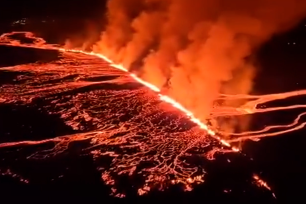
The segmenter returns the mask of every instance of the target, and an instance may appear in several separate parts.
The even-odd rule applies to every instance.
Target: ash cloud
[[[233,94],[246,94],[251,91],[253,78],[255,74],[255,67],[249,57],[255,52],[258,47],[268,40],[274,34],[288,30],[306,15],[306,1],[302,0],[196,0],[108,0],[108,25],[106,29],[101,35],[101,40],[94,45],[94,51],[102,53],[140,75],[144,79],[158,86],[174,98],[192,111],[203,120],[207,119],[213,110],[215,101],[220,93]],[[238,106],[242,101],[233,103],[226,103],[222,105]]]

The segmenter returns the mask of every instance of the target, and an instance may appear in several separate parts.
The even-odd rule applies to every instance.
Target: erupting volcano
[[[11,82],[1,84],[1,105],[16,104],[29,107],[39,103],[39,110],[54,115],[60,115],[61,120],[73,130],[68,134],[36,141],[24,134],[27,139],[20,139],[5,137],[0,145],[3,159],[12,156],[11,148],[17,148],[21,151],[25,151],[24,158],[18,159],[35,160],[45,159],[68,152],[72,144],[84,141],[80,151],[84,154],[90,154],[96,162],[103,181],[112,188],[112,195],[121,197],[125,195],[125,190],[120,182],[120,177],[129,176],[137,181],[137,192],[141,195],[146,193],[153,189],[164,189],[176,184],[183,184],[185,190],[190,190],[197,184],[205,182],[206,172],[205,167],[217,157],[221,160],[225,159],[230,165],[232,156],[238,154],[245,158],[239,149],[231,144],[248,139],[258,140],[263,137],[277,136],[283,133],[303,128],[305,123],[299,121],[305,113],[301,113],[291,124],[266,126],[261,130],[256,130],[234,133],[218,131],[216,127],[207,125],[198,119],[189,111],[177,102],[165,95],[155,86],[128,72],[124,67],[114,64],[101,54],[76,50],[67,50],[55,45],[46,44],[44,40],[36,37],[31,33],[15,32],[4,34],[0,37],[1,45],[60,51],[60,57],[48,63],[33,63],[2,68],[3,73],[18,73],[17,77]],[[283,107],[272,107],[265,105],[269,102],[304,95],[306,90],[265,95],[231,95],[221,94],[218,100],[249,100],[238,108],[222,106],[216,107],[211,114],[211,118],[246,115],[299,108],[305,108],[305,104],[300,104]],[[21,182],[36,182],[12,172],[19,170],[11,169],[12,160],[0,166],[3,175],[18,175]],[[248,175],[253,177],[253,183],[271,190],[269,186],[257,176],[255,171]],[[27,151],[25,145],[35,146],[41,150]],[[24,43],[17,39],[23,34],[29,43]],[[223,135],[231,135],[230,139],[226,138],[222,139]],[[231,189],[224,189],[227,193]]]
[[[115,199],[121,198],[134,199],[172,197],[186,203],[199,195],[208,203],[211,197],[214,202],[265,203],[295,197],[286,193],[291,190],[295,192],[305,168],[291,159],[301,155],[304,141],[282,139],[294,132],[290,139],[303,134],[299,134],[306,124],[304,119],[306,106],[303,101],[306,91],[302,79],[292,74],[290,82],[280,89],[279,76],[276,72],[289,67],[302,67],[306,62],[296,56],[304,56],[306,43],[288,42],[287,34],[292,29],[306,32],[305,25],[298,25],[306,15],[306,0],[192,0],[109,0],[104,2],[106,7],[105,23],[83,18],[78,10],[78,19],[86,24],[86,29],[78,33],[79,26],[71,36],[61,29],[53,29],[67,24],[48,17],[49,21],[43,20],[39,23],[53,27],[40,32],[16,32],[0,34],[0,185],[33,186],[54,185],[58,188],[68,189],[72,186],[87,189],[91,185],[102,193],[97,196]],[[284,54],[289,63],[283,66],[279,54]],[[34,26],[34,20],[23,20],[22,26],[26,30],[26,22]],[[9,31],[19,29],[14,22]],[[58,39],[51,29],[60,31]],[[280,185],[278,180],[288,180]],[[266,51],[269,44],[273,51]],[[269,74],[265,73],[275,67]]]
[[[22,149],[24,145],[45,146],[43,150],[27,153],[24,157],[28,160],[44,159],[69,151],[70,144],[86,140],[86,144],[81,151],[85,154],[91,154],[98,164],[98,168],[105,183],[112,187],[112,195],[122,197],[126,191],[118,188],[121,184],[115,179],[123,175],[133,176],[137,175],[144,180],[138,183],[137,193],[141,195],[148,192],[152,189],[163,189],[170,185],[183,184],[185,190],[191,190],[195,184],[204,182],[206,173],[205,165],[215,159],[215,155],[228,155],[227,162],[231,162],[231,153],[241,154],[239,149],[230,144],[248,139],[259,140],[259,138],[279,135],[283,133],[303,128],[306,123],[298,122],[305,113],[301,113],[291,124],[267,126],[261,130],[256,130],[237,133],[222,132],[214,127],[209,127],[196,118],[193,114],[168,96],[163,95],[157,87],[139,78],[134,74],[130,74],[124,67],[114,64],[101,54],[76,50],[66,50],[58,46],[46,44],[43,39],[35,37],[30,33],[14,32],[1,35],[1,44],[7,46],[14,46],[50,50],[56,50],[62,53],[60,58],[49,63],[34,63],[1,68],[6,73],[21,73],[13,82],[1,84],[1,104],[20,104],[17,106],[30,106],[34,103],[39,103],[40,109],[54,115],[59,115],[64,122],[74,130],[70,134],[36,141],[31,138],[18,140],[1,138],[2,142],[0,146],[4,157],[11,154],[10,148],[17,147]],[[275,107],[263,106],[269,102],[304,95],[306,91],[302,90],[293,92],[263,95],[220,95],[219,100],[231,100],[248,99],[247,103],[238,108],[228,107],[216,107],[210,117],[222,117],[246,115],[299,108],[306,108],[303,104],[293,105],[285,107]],[[253,172],[253,182],[270,190],[272,189]],[[9,166],[3,165],[0,172],[5,175],[13,173]],[[30,43],[23,43],[15,38],[23,34]],[[31,179],[23,178],[21,174],[21,181],[31,183]],[[221,139],[224,134],[231,135],[230,139]],[[101,159],[108,162],[101,164]]]
[[[295,124],[267,127],[263,130],[243,133],[235,133],[231,140],[222,139],[222,133],[200,121],[193,114],[171,98],[162,94],[158,88],[130,73],[123,67],[115,64],[100,54],[78,50],[67,50],[55,45],[46,44],[43,39],[35,37],[32,33],[13,32],[4,34],[0,37],[2,45],[9,47],[14,46],[39,49],[61,52],[60,56],[47,63],[41,62],[5,67],[1,69],[2,74],[17,74],[13,81],[1,83],[1,105],[16,104],[16,107],[37,107],[39,111],[58,116],[71,130],[55,137],[47,136],[43,139],[31,138],[34,133],[28,130],[17,138],[12,138],[8,135],[1,139],[1,156],[5,162],[0,167],[2,175],[13,175],[22,182],[31,183],[44,182],[53,182],[61,178],[48,175],[33,179],[30,173],[23,175],[16,166],[16,160],[31,162],[45,160],[61,155],[76,151],[80,154],[91,155],[104,182],[112,188],[111,194],[120,197],[125,196],[127,192],[122,182],[127,175],[133,184],[133,189],[140,195],[147,193],[151,190],[164,190],[174,185],[180,185],[186,190],[190,190],[198,184],[205,182],[207,173],[212,172],[205,167],[223,161],[224,168],[228,168],[229,175],[237,174],[246,168],[236,169],[230,165],[236,165],[237,159],[252,163],[237,147],[231,146],[231,142],[262,137],[266,131],[275,128],[286,128],[288,132],[297,128]],[[215,109],[212,114],[213,117],[220,117],[286,109],[291,109],[298,106],[259,109],[255,107],[260,103],[282,99],[305,92],[299,92],[260,96],[220,95],[221,100],[233,100],[243,98],[255,99],[238,109],[222,107]],[[261,186],[270,191],[270,186],[260,179],[255,171],[251,169],[246,174],[246,179],[238,188],[245,193],[247,185]],[[232,192],[229,179],[222,187],[225,193]],[[27,42],[23,42],[17,39],[23,34]],[[268,136],[280,134],[282,131],[266,134]],[[18,148],[18,155],[22,152],[21,157],[16,155],[14,148]],[[11,131],[4,127],[3,133]],[[295,123],[302,128],[297,119]],[[246,136],[251,133],[255,136]],[[33,149],[29,150],[30,145]]]

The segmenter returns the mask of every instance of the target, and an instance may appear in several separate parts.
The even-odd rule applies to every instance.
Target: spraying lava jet
[[[123,175],[141,174],[144,182],[138,185],[137,192],[142,195],[153,189],[163,189],[172,184],[183,184],[186,191],[192,189],[197,184],[205,181],[206,171],[198,163],[193,163],[195,155],[200,155],[201,159],[206,162],[214,159],[216,155],[222,155],[228,153],[241,154],[240,150],[231,144],[248,139],[258,140],[263,137],[279,135],[283,133],[300,129],[306,124],[299,122],[304,113],[300,114],[292,123],[284,125],[274,125],[268,126],[261,130],[256,130],[237,133],[223,132],[214,127],[210,127],[195,117],[193,113],[171,98],[162,94],[159,88],[143,80],[120,65],[115,64],[104,56],[98,53],[62,48],[60,46],[47,44],[43,39],[36,37],[31,33],[14,32],[4,34],[0,37],[1,45],[14,46],[60,51],[62,56],[58,60],[42,65],[34,63],[3,68],[1,70],[22,72],[31,74],[19,76],[16,83],[1,85],[0,104],[9,104],[16,103],[29,104],[40,101],[41,109],[47,110],[51,114],[58,114],[64,122],[76,132],[53,138],[35,141],[30,139],[18,141],[4,142],[0,144],[1,149],[25,145],[39,145],[52,143],[54,146],[46,150],[33,152],[26,159],[38,159],[45,158],[65,152],[71,142],[82,141],[88,141],[88,146],[81,151],[90,152],[97,161],[103,156],[108,158],[108,165],[99,167],[104,182],[112,187],[112,194],[121,197],[125,195],[118,188],[116,177]],[[303,104],[284,107],[274,107],[262,106],[268,102],[304,95],[306,91],[302,90],[293,92],[264,95],[231,95],[221,94],[217,100],[236,100],[245,99],[249,101],[237,108],[223,106],[214,108],[211,114],[212,118],[247,115],[299,108],[306,108]],[[271,190],[267,183],[260,179],[258,175],[252,174],[253,179],[256,184]],[[15,37],[23,33],[30,43],[23,43]],[[225,134],[230,135],[230,139],[221,138]]]

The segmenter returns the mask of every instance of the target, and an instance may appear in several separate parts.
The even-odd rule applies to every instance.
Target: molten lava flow
[[[160,89],[154,85],[147,82],[136,76],[135,74],[131,73],[130,76],[138,82],[142,84],[150,89],[155,92],[157,92],[161,100],[166,102],[183,112],[189,117],[191,121],[197,124],[202,129],[206,130],[209,135],[218,140],[224,145],[231,147],[231,146],[227,141],[220,138],[220,137],[216,136],[216,133],[212,130],[206,125],[194,116],[194,114],[185,108],[179,103],[173,99],[160,93]],[[58,50],[64,51],[75,52],[90,55],[96,56],[105,60],[110,63],[112,67],[128,72],[128,70],[121,65],[115,64],[109,59],[107,58],[103,55],[97,53],[91,52],[87,52],[79,50],[69,49],[71,50],[62,49],[62,48]],[[233,151],[237,152],[240,150],[236,147],[232,147]]]
[[[229,147],[231,146],[230,143],[237,142],[249,139],[256,140],[263,137],[277,136],[286,133],[298,130],[303,128],[306,124],[306,122],[300,123],[301,117],[306,114],[306,112],[299,114],[293,122],[289,124],[283,125],[273,125],[265,127],[261,130],[253,131],[248,131],[240,133],[231,133],[219,131],[218,134],[223,135],[229,135],[234,137],[229,140],[225,140],[216,135],[216,133],[206,125],[194,116],[194,114],[186,109],[182,105],[171,98],[167,96],[160,94],[160,89],[157,87],[141,79],[134,74],[130,74],[135,80],[149,88],[154,91],[158,93],[161,100],[171,104],[178,109],[183,112],[189,117],[191,121],[197,124],[200,128],[205,130],[213,137],[218,140],[223,144]],[[291,92],[274,94],[262,95],[229,95],[221,94],[220,97],[221,100],[244,100],[246,99],[253,100],[246,103],[239,108],[225,107],[219,107],[212,112],[212,118],[223,117],[247,115],[252,114],[259,113],[263,113],[275,111],[295,109],[302,108],[306,108],[305,104],[296,105],[292,105],[284,107],[256,108],[261,105],[266,103],[278,100],[285,99],[296,96],[306,95],[306,90],[300,90]],[[111,63],[111,66],[124,71],[127,72],[129,71],[122,66],[115,64],[109,59],[102,55],[97,53],[91,52],[86,52],[78,50],[66,50],[60,49],[64,51],[78,52],[93,55],[101,58]],[[285,129],[274,132],[268,132],[271,130],[280,128]],[[232,151],[239,151],[238,147],[232,147]]]
[[[38,98],[43,98],[47,101],[44,107],[48,112],[60,115],[67,125],[78,131],[82,132],[60,137],[38,141],[27,141],[4,143],[0,144],[0,147],[5,147],[24,144],[30,144],[34,145],[51,142],[56,144],[54,148],[48,151],[38,152],[28,156],[30,158],[44,158],[56,153],[65,151],[71,141],[89,140],[91,145],[85,150],[91,152],[97,160],[103,156],[112,157],[110,167],[101,166],[102,178],[109,186],[118,186],[114,177],[124,174],[132,175],[136,171],[143,174],[146,179],[143,186],[139,186],[138,193],[142,194],[147,192],[153,187],[162,185],[170,180],[172,184],[183,183],[186,190],[191,189],[193,183],[203,183],[204,170],[190,163],[192,152],[198,152],[208,160],[212,160],[215,152],[239,152],[238,148],[232,147],[230,143],[247,139],[261,138],[266,131],[277,128],[287,128],[287,130],[266,134],[270,136],[275,135],[301,128],[304,125],[299,123],[302,113],[292,124],[286,125],[270,126],[258,131],[250,131],[242,133],[230,133],[213,130],[195,117],[193,113],[171,98],[162,94],[159,88],[128,72],[123,66],[114,64],[111,60],[98,53],[70,49],[58,48],[57,46],[44,44],[43,39],[34,37],[31,33],[24,33],[34,41],[28,44],[22,43],[16,39],[12,40],[15,34],[19,34],[15,32],[1,35],[0,43],[6,45],[58,50],[62,52],[64,59],[41,66],[34,64],[13,66],[4,69],[28,72],[35,72],[38,77],[24,76],[18,79],[26,83],[3,86],[1,90],[0,103],[23,102],[27,104]],[[257,109],[259,105],[271,101],[288,98],[297,95],[304,95],[306,91],[298,92],[258,96],[240,95],[220,95],[220,100],[238,100],[242,98],[251,100],[239,108],[225,107],[217,107],[212,113],[212,118],[245,115],[287,109],[304,108],[303,104],[288,107],[266,108]],[[86,93],[72,94],[74,90],[95,85]],[[230,134],[231,140],[225,140],[217,135]],[[86,79],[95,76],[106,81],[92,81]],[[135,80],[146,87],[135,89]],[[179,111],[185,113],[180,117],[170,113]],[[113,194],[117,196],[123,196],[114,187]],[[172,108],[170,112],[164,111],[166,104]],[[103,91],[95,92],[95,86],[102,87]],[[109,63],[102,65],[100,58]],[[68,94],[62,98],[55,94]],[[148,93],[147,88],[158,94]],[[107,86],[114,87],[111,91],[107,90]],[[109,69],[109,64],[116,69]],[[222,145],[218,144],[214,139],[218,140]],[[264,188],[270,189],[265,183]],[[207,132],[211,137],[205,136]],[[259,177],[253,178],[259,181]],[[128,89],[129,85],[134,88]],[[63,67],[67,64],[69,68]],[[141,98],[140,102],[136,98]],[[123,71],[125,75],[121,76]]]
[[[193,185],[204,182],[205,167],[192,162],[199,156],[204,158],[200,161],[210,162],[215,154],[232,151],[222,146],[215,140],[211,138],[185,115],[169,104],[160,100],[160,96],[137,82],[145,83],[135,76],[117,69],[110,68],[109,63],[91,54],[85,54],[65,51],[60,53],[61,58],[46,64],[34,63],[1,68],[7,72],[20,73],[16,79],[17,83],[8,83],[0,86],[1,104],[22,104],[28,107],[35,106],[39,100],[39,111],[60,116],[61,121],[74,130],[69,133],[65,133],[58,137],[36,141],[30,137],[24,136],[22,141],[16,141],[0,143],[0,152],[7,148],[46,145],[46,148],[31,152],[25,152],[24,157],[29,160],[46,160],[51,156],[69,152],[70,147],[79,142],[83,142],[81,152],[93,156],[95,162],[104,182],[112,188],[112,195],[122,197],[125,189],[119,191],[122,184],[120,177],[127,176],[135,183],[135,187],[139,194],[144,194],[153,189],[163,189],[175,184],[180,184],[186,190],[192,189]],[[31,178],[24,178],[30,182]]]
[[[298,90],[300,91],[295,91],[284,93],[261,95],[229,95],[221,94],[219,99],[224,101],[233,100],[253,100],[248,102],[238,108],[228,107],[217,107],[212,113],[212,118],[225,117],[239,116],[260,113],[264,113],[276,111],[306,108],[306,104],[293,105],[278,107],[265,107],[257,108],[261,105],[274,101],[287,99],[291,97],[306,95],[306,90]],[[254,140],[258,140],[259,138],[266,137],[277,136],[286,133],[295,131],[303,128],[306,124],[306,122],[299,123],[301,119],[306,113],[306,112],[301,113],[296,117],[292,123],[284,125],[272,125],[264,127],[262,130],[241,132],[242,133],[232,133],[219,131],[218,133],[221,135],[229,135],[235,137],[227,141],[217,136],[216,137],[216,133],[198,119],[194,117],[193,113],[189,111],[180,104],[171,98],[170,97],[159,94],[161,100],[171,104],[178,109],[185,113],[190,119],[192,121],[208,132],[212,136],[217,139],[223,144],[230,147],[230,143],[235,142],[241,141],[249,139]],[[113,64],[111,60],[108,59],[103,55],[91,52],[90,53],[77,50],[69,50],[75,52],[81,52],[85,54],[89,54],[97,56],[106,60],[111,63],[113,67],[120,69],[127,72],[128,70],[120,65]],[[135,80],[151,89],[156,92],[160,92],[159,88],[149,83],[144,81],[133,74],[131,75]],[[268,132],[274,129],[286,129],[273,132]],[[232,147],[233,151],[239,151],[239,149],[235,147]]]
[[[268,107],[268,102],[279,101],[289,99],[306,95],[306,90],[300,90],[284,93],[271,94],[263,95],[220,95],[220,100],[237,100],[244,99],[249,100],[239,108],[225,107],[221,107],[212,113],[213,117],[239,116],[255,114],[261,114],[270,112],[283,111],[297,109],[302,109],[306,108],[306,104],[300,104],[284,106],[276,107]],[[294,120],[290,123],[282,125],[271,125],[267,126],[260,130],[247,131],[238,133],[230,133],[220,132],[220,134],[225,134],[230,135],[232,139],[228,142],[234,142],[241,141],[249,139],[253,139],[258,140],[259,138],[266,137],[277,136],[286,133],[292,132],[303,128],[306,124],[306,122],[301,122],[304,115],[306,115],[306,112],[301,112],[303,113],[298,114]],[[271,131],[275,129],[277,131]]]
[[[160,93],[160,89],[152,84],[149,83],[136,76],[135,74],[131,73],[130,75],[133,79],[147,87],[158,94],[159,98],[163,101],[169,103],[173,106],[186,114],[192,122],[196,123],[201,129],[205,130],[213,137],[218,140],[223,144],[230,147],[230,143],[237,142],[250,139],[255,141],[263,137],[275,136],[301,129],[306,125],[306,122],[300,122],[305,113],[299,114],[291,123],[282,125],[269,125],[260,130],[248,131],[238,133],[218,131],[210,129],[210,128],[194,116],[195,115],[176,101],[171,98]],[[232,117],[279,111],[297,109],[306,108],[306,104],[293,105],[278,107],[268,107],[264,105],[270,102],[277,101],[299,96],[306,95],[306,90],[301,90],[284,93],[262,95],[232,95],[220,94],[218,101],[219,100],[226,101],[245,100],[249,101],[237,108],[233,107],[219,106],[213,109],[211,115],[211,119],[227,117]],[[103,55],[99,53],[87,52],[79,50],[59,48],[59,46],[46,44],[42,38],[38,38],[29,32],[13,32],[0,35],[0,44],[7,45],[17,45],[23,47],[30,47],[44,49],[52,49],[67,52],[82,53],[84,54],[98,57],[110,63],[110,66],[128,73],[128,70],[121,65],[115,64]],[[17,34],[23,34],[28,38],[29,38],[34,42],[28,44],[22,43],[18,40],[13,38]],[[228,135],[227,140],[216,135]],[[232,151],[239,151],[238,147],[232,147]],[[271,132],[271,130],[275,130],[277,129],[283,129],[277,131]]]
[[[159,88],[154,85],[147,82],[136,76],[135,74],[131,73],[130,76],[136,80],[138,82],[149,88],[153,91],[159,93],[159,96],[161,100],[171,104],[172,105],[176,108],[183,112],[189,117],[191,121],[197,124],[202,129],[206,130],[208,133],[210,135],[221,142],[223,144],[229,147],[231,146],[228,142],[224,140],[217,136],[215,135],[217,134],[206,125],[198,119],[195,117],[193,113],[189,111],[176,101],[169,97],[161,94]],[[86,52],[81,50],[69,49],[59,48],[55,48],[51,45],[52,49],[57,49],[61,51],[67,52],[71,52],[82,53],[88,55],[92,55],[100,58],[110,63],[112,67],[119,69],[123,71],[128,72],[128,70],[121,65],[115,64],[109,59],[103,55],[98,53],[90,52]],[[11,40],[11,36],[18,34],[22,34],[24,32],[14,32],[10,33],[6,33],[0,36],[0,42],[5,43],[3,44],[21,45],[21,43],[17,40]],[[41,38],[36,38],[33,34],[29,32],[25,32],[25,36],[28,38],[32,39],[36,49],[36,47],[45,49],[49,49],[50,47],[49,45],[45,47],[45,41]],[[233,151],[239,151],[239,149],[235,147],[231,147]],[[34,46],[31,44],[30,45],[26,45],[24,46],[30,47]]]
[[[270,186],[264,181],[261,179],[260,179],[258,175],[254,175],[253,178],[254,178],[256,183],[260,186],[262,186],[269,190],[271,190]],[[274,193],[273,192],[273,197],[276,197]]]

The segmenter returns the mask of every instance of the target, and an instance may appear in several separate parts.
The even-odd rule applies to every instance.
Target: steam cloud
[[[208,119],[219,93],[234,94],[248,94],[251,90],[255,69],[249,57],[258,47],[270,38],[273,34],[285,31],[300,21],[306,15],[306,0],[300,0],[162,0],[108,0],[108,26],[101,36],[101,40],[94,45],[94,51],[102,53],[133,71],[146,80],[162,88],[172,97],[194,112],[196,116],[203,120]],[[232,126],[238,121],[233,121],[222,125]],[[225,105],[237,106],[241,102],[237,102]]]

